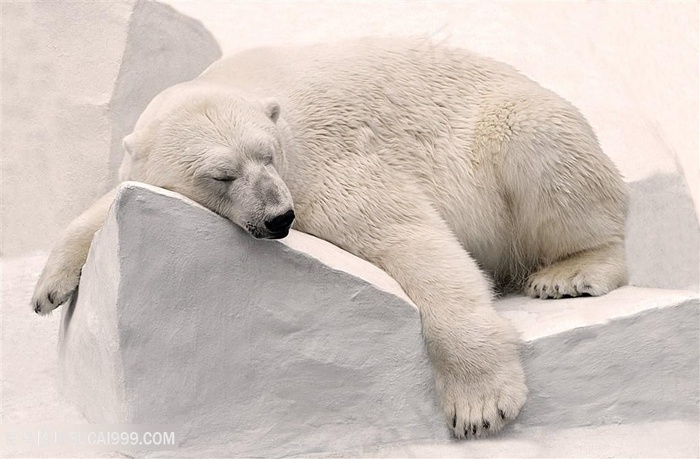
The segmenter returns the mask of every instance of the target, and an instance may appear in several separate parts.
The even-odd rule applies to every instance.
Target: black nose
[[[276,233],[284,231],[288,229],[291,225],[295,217],[294,210],[290,210],[282,214],[277,216],[271,219],[265,221],[265,225],[270,232]]]

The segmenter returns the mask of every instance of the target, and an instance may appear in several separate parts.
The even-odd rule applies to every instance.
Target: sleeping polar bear
[[[527,395],[515,332],[492,310],[492,283],[500,290],[520,289],[532,297],[548,298],[603,294],[626,282],[623,242],[627,203],[625,187],[616,168],[602,152],[590,126],[571,104],[506,65],[462,50],[439,47],[420,41],[375,39],[307,47],[251,50],[216,62],[195,80],[169,88],[153,100],[124,141],[125,155],[119,179],[141,181],[184,194],[235,223],[256,238],[280,238],[286,236],[292,223],[294,228],[326,240],[377,265],[396,279],[420,310],[422,330],[433,367],[438,396],[451,430],[458,437],[480,437],[496,431],[518,415]],[[101,227],[114,196],[112,191],[71,224],[52,253],[35,290],[32,305],[36,312],[45,315],[69,298],[77,285],[93,234]]]

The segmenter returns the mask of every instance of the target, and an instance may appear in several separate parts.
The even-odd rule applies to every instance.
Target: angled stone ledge
[[[448,435],[432,389],[432,376],[422,340],[418,312],[396,283],[380,269],[326,242],[295,231],[284,241],[256,241],[233,224],[180,195],[134,182],[124,184],[102,230],[95,236],[78,293],[63,312],[60,340],[59,378],[62,392],[94,423],[167,424],[179,426],[181,448],[220,445],[233,456],[270,456],[342,451],[386,443],[414,440],[447,441]],[[496,302],[501,313],[513,322],[525,340],[524,357],[531,394],[517,425],[573,426],[667,419],[696,419],[698,398],[698,299],[693,292],[625,287],[603,297],[548,301],[511,297]]]
[[[84,270],[78,297],[64,312],[60,342],[61,390],[80,407],[90,422],[167,423],[180,426],[184,443],[210,444],[221,440],[234,443],[239,454],[279,451],[309,452],[318,444],[335,449],[418,437],[440,438],[448,436],[432,392],[432,378],[423,345],[417,310],[411,304],[354,276],[332,268],[280,242],[256,240],[225,219],[184,198],[165,191],[131,183],[122,188],[105,225],[95,239]],[[293,239],[302,244],[311,236],[296,234]]]
[[[601,297],[568,299],[552,301],[520,298],[510,298],[498,302],[499,311],[517,326],[525,342],[523,356],[530,392],[528,400],[518,420],[522,424],[530,426],[568,427],[677,420],[691,420],[698,423],[700,340],[700,318],[698,297],[694,292],[628,287],[623,287]]]

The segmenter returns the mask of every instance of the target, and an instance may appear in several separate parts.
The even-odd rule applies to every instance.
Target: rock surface
[[[177,194],[133,182],[124,185],[105,225],[95,238],[77,296],[63,311],[60,339],[59,376],[62,392],[94,423],[168,424],[178,426],[181,447],[223,445],[233,455],[279,455],[343,451],[387,443],[422,440],[447,441],[447,431],[433,394],[430,368],[422,342],[417,311],[395,282],[379,269],[323,241],[295,231],[285,241],[256,241],[230,222]],[[531,395],[516,425],[569,427],[666,420],[697,421],[698,385],[698,302],[696,293],[626,287],[600,298],[546,301],[512,297],[496,302],[501,313],[513,322],[525,340],[524,357]]]
[[[448,437],[432,393],[431,375],[422,341],[417,310],[407,302],[277,242],[255,240],[233,224],[182,197],[133,184],[124,187],[92,249],[85,268],[77,301],[65,309],[60,348],[62,386],[90,421],[139,424],[168,423],[180,426],[182,442],[208,444],[226,440],[236,444],[236,454],[275,454],[284,451],[310,452],[322,445],[331,450],[404,439]],[[328,430],[344,434],[329,437]]]

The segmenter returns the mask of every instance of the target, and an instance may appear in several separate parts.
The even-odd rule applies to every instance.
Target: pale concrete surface
[[[629,425],[611,425],[568,429],[530,428],[510,432],[502,437],[468,444],[454,442],[450,444],[424,443],[401,445],[386,445],[368,450],[359,450],[327,457],[444,458],[505,458],[640,458],[699,458],[698,424],[690,422],[668,421]]]
[[[398,289],[384,272],[345,252],[335,253],[333,268],[320,262],[318,254],[328,255],[326,242],[298,232],[292,239],[295,250],[280,242],[255,240],[227,220],[177,194],[133,182],[124,184],[104,227],[94,241],[76,301],[62,310],[59,374],[64,393],[94,423],[156,424],[170,422],[179,426],[181,446],[193,450],[219,445],[235,456],[271,456],[340,451],[380,444],[427,440],[449,443],[442,413],[436,405],[416,307],[391,292]],[[603,297],[549,301],[511,297],[500,300],[496,308],[513,323],[524,339],[523,355],[531,395],[514,429],[538,426],[565,428],[666,421],[698,422],[699,303],[694,292],[625,287]],[[366,264],[381,289],[348,272],[363,273]]]
[[[628,425],[612,425],[562,429],[556,428],[534,428],[511,429],[497,437],[473,442],[412,442],[401,444],[387,444],[372,448],[330,453],[324,452],[289,457],[332,458],[559,458],[635,458],[652,459],[675,458],[690,459],[699,457],[698,423],[678,421],[666,421]],[[182,448],[177,451],[177,456],[182,458],[213,457],[228,457],[228,450],[219,448]],[[171,452],[152,453],[147,457],[171,457]]]
[[[44,320],[39,320],[29,312],[28,302],[39,274],[46,260],[45,254],[12,259],[2,258],[0,264],[2,279],[0,294],[0,331],[2,356],[1,361],[0,422],[4,428],[21,425],[79,425],[87,422],[75,407],[60,395],[57,386],[57,347],[60,324],[60,317],[57,313]],[[8,446],[0,452],[0,457],[124,457],[115,453],[102,455],[87,452],[80,454],[74,452],[61,454],[55,451],[42,453],[36,450],[24,450]]]
[[[211,35],[197,21],[179,14],[169,6],[155,2],[126,0],[118,2],[1,2],[2,30],[2,125],[0,169],[2,174],[2,192],[0,198],[1,227],[0,256],[15,256],[48,250],[67,224],[114,185],[122,155],[121,140],[129,132],[139,114],[156,94],[175,83],[192,79],[222,54]]]

